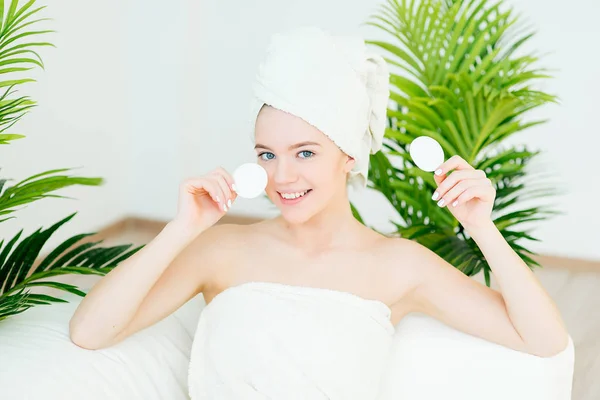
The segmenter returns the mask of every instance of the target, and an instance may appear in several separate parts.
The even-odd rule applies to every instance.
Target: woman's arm
[[[475,170],[460,157],[453,157],[440,167],[435,176],[438,187],[434,200],[443,201],[440,206],[448,206],[451,212],[460,222],[481,250],[489,265],[500,288],[500,293],[468,277],[424,246],[414,243],[411,253],[415,255],[413,261],[419,264],[421,278],[411,295],[415,309],[431,315],[458,329],[514,349],[540,356],[552,356],[565,349],[568,342],[568,334],[557,307],[530,269],[512,249],[495,226],[490,216],[495,195],[495,190],[482,171]]]
[[[139,330],[161,320],[203,290],[209,270],[213,268],[217,245],[222,246],[216,233],[226,228],[212,227],[227,211],[237,196],[232,189],[233,179],[224,169],[218,168],[204,176],[188,179],[181,183],[176,217],[150,243],[117,266],[92,288],[79,305],[70,322],[70,335],[73,342],[82,347],[93,349],[109,346]],[[224,263],[223,257],[218,258]]]
[[[410,311],[422,312],[435,318],[456,329],[512,349],[543,357],[553,356],[566,348],[568,334],[555,305],[530,270],[500,236],[497,242],[491,234],[483,239],[481,246],[486,248],[483,252],[501,289],[501,293],[469,277],[448,263],[431,250],[413,241],[403,240],[404,245],[398,246],[399,256],[419,271],[415,286],[406,299]],[[399,273],[397,281],[406,277]]]
[[[483,253],[501,290],[508,314],[514,326],[528,349],[537,354],[546,354],[551,355],[559,352],[567,346],[568,333],[557,306],[540,283],[531,270],[506,241],[492,222],[476,228],[472,228],[468,231]]]
[[[80,347],[94,349],[110,346],[143,327],[155,322],[176,309],[200,291],[199,267],[192,261],[195,248],[187,248],[201,232],[196,232],[174,223],[169,223],[150,243],[117,266],[98,282],[83,299],[71,319],[69,327],[71,340]],[[145,302],[149,307],[141,307]],[[153,291],[156,295],[148,296]]]

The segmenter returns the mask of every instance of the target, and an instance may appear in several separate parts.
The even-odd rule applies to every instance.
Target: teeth
[[[289,193],[281,193],[281,196],[285,199],[296,199],[296,198],[304,196],[308,191],[308,190],[303,192]]]

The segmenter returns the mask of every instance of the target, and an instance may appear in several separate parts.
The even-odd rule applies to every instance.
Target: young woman
[[[229,173],[221,168],[181,183],[177,215],[154,240],[103,278],[82,301],[70,323],[72,341],[83,348],[95,349],[110,346],[166,317],[200,292],[208,304],[202,312],[194,343],[189,378],[190,392],[193,399],[375,399],[395,325],[410,312],[423,312],[459,330],[513,349],[543,357],[555,355],[567,347],[568,334],[556,306],[533,274],[503,238],[490,217],[496,192],[487,176],[457,156],[447,159],[433,175],[438,186],[432,198],[441,207],[447,207],[481,248],[502,291],[497,292],[469,278],[428,249],[407,239],[385,237],[358,222],[351,213],[347,184],[365,185],[369,154],[381,148],[388,95],[388,72],[382,58],[365,53],[364,42],[346,37],[335,37],[310,27],[275,36],[259,72],[255,89],[257,102],[254,139],[257,161],[268,173],[267,195],[280,210],[280,216],[250,225],[215,225],[236,200],[235,183]]]

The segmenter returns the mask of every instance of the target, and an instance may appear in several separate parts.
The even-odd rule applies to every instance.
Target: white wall
[[[0,147],[0,175],[18,181],[47,170],[69,167],[78,167],[71,175],[104,178],[106,183],[100,187],[71,187],[58,193],[75,199],[46,199],[31,204],[14,215],[18,218],[0,224],[0,239],[11,237],[19,230],[24,228],[24,236],[41,227],[47,227],[77,210],[79,214],[59,231],[49,244],[51,248],[61,239],[78,233],[96,230],[120,218],[127,213],[126,193],[131,177],[125,166],[129,158],[130,112],[129,105],[135,101],[128,98],[126,69],[128,56],[123,44],[123,20],[127,16],[121,12],[122,2],[114,0],[100,2],[65,1],[52,2],[42,15],[55,20],[45,25],[58,32],[44,37],[58,47],[40,50],[46,69],[33,72],[38,82],[19,89],[21,93],[29,95],[40,104],[12,128],[11,132],[25,134],[25,138]]]
[[[176,210],[177,190],[182,170],[181,142],[185,115],[183,111],[186,102],[195,100],[189,98],[190,93],[186,89],[186,77],[183,73],[185,50],[196,44],[186,40],[186,1],[128,0],[126,11],[127,19],[123,34],[128,55],[122,66],[127,70],[128,84],[126,90],[130,97],[129,102],[131,129],[128,133],[130,143],[125,171],[128,173],[127,190],[127,212],[138,216],[166,220],[171,218]]]
[[[184,170],[189,174],[201,173],[217,165],[232,169],[247,155],[251,155],[244,119],[250,92],[250,83],[270,34],[282,29],[305,24],[314,24],[339,32],[359,32],[370,38],[387,37],[370,27],[359,27],[382,1],[376,0],[356,2],[334,1],[272,1],[237,2],[231,12],[232,3],[213,0],[192,7],[189,14],[190,52],[186,61],[188,116],[183,127]],[[595,227],[600,221],[600,217],[586,206],[599,192],[591,179],[596,147],[600,141],[592,110],[596,102],[592,96],[600,89],[599,75],[595,72],[600,58],[594,49],[600,36],[600,29],[594,20],[600,11],[600,2],[578,0],[572,5],[573,15],[565,12],[563,3],[538,0],[513,0],[514,6],[539,33],[530,43],[529,49],[546,55],[540,64],[557,70],[554,79],[543,84],[542,89],[558,94],[562,102],[560,106],[550,105],[532,114],[531,118],[549,118],[551,122],[514,137],[513,142],[527,144],[544,152],[536,164],[537,168],[546,168],[556,176],[556,182],[569,193],[553,200],[567,214],[539,224],[534,232],[543,242],[530,244],[530,248],[548,254],[600,259],[600,250],[593,239],[598,238]],[[395,212],[378,193],[366,192],[352,197],[368,222],[383,230],[390,229],[389,218],[395,218]],[[239,200],[231,212],[257,213],[267,216],[275,214],[266,202]]]
[[[239,163],[253,159],[245,121],[250,97],[250,85],[268,38],[273,32],[305,24],[318,25],[337,32],[360,32],[370,39],[383,36],[372,28],[359,26],[381,1],[373,0],[357,2],[304,0],[235,2],[176,0],[168,2],[134,0],[93,3],[70,0],[51,4],[47,13],[55,17],[59,32],[55,41],[60,48],[45,52],[47,66],[32,94],[41,104],[15,131],[30,134],[24,142],[0,148],[1,175],[23,178],[42,169],[81,164],[83,176],[105,176],[107,183],[103,188],[81,188],[62,191],[80,200],[49,200],[20,213],[17,223],[2,225],[1,229],[25,227],[28,231],[50,223],[78,208],[80,214],[65,231],[65,235],[98,228],[127,213],[166,220],[175,214],[178,182],[186,177],[201,174],[220,165],[232,171]],[[560,2],[512,0],[517,8],[539,32],[528,48],[548,54],[542,64],[558,70],[555,79],[544,84],[543,89],[560,95],[563,104],[538,110],[534,117],[551,118],[550,122],[513,139],[544,151],[539,164],[553,172],[569,194],[556,199],[567,215],[540,224],[535,233],[544,241],[531,248],[548,254],[600,259],[595,230],[600,218],[591,206],[598,191],[592,178],[592,161],[600,141],[592,110],[600,79],[594,70],[600,59],[594,51],[600,32],[594,18],[600,11],[600,4],[592,0],[577,0],[570,9],[578,11],[571,16]],[[368,222],[385,231],[396,212],[376,193],[367,192],[351,196]],[[276,213],[265,200],[238,200],[231,212],[267,216]],[[34,162],[23,162],[23,155]]]
[[[600,249],[597,243],[600,238],[596,227],[600,224],[600,216],[595,210],[595,200],[600,192],[594,178],[600,143],[600,131],[596,119],[598,102],[596,96],[600,88],[600,77],[597,70],[600,57],[597,51],[600,32],[597,17],[600,12],[600,2],[593,0],[577,0],[567,9],[559,1],[527,0],[512,0],[511,2],[537,32],[529,48],[542,55],[542,65],[554,70],[550,72],[555,78],[544,82],[539,88],[559,96],[560,104],[547,106],[531,114],[533,118],[550,120],[547,124],[533,128],[516,137],[521,143],[527,143],[543,152],[536,166],[556,175],[557,186],[567,194],[551,200],[565,214],[540,225],[536,232],[543,242],[531,247],[545,253],[600,260]]]

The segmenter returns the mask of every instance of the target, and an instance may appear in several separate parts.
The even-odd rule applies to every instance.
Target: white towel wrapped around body
[[[390,320],[391,309],[382,302],[363,298],[350,293],[326,289],[267,282],[248,282],[227,289],[215,297],[203,311],[199,321],[191,354],[189,373],[190,396],[194,400],[217,399],[223,400],[286,399],[368,400],[377,398],[393,339],[394,327]]]

